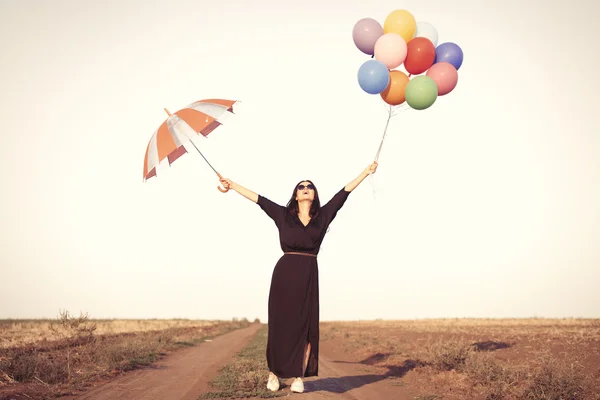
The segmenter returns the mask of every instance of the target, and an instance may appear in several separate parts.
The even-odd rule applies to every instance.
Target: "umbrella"
[[[184,143],[191,143],[217,175],[220,179],[224,179],[209,162],[191,139],[202,134],[205,138],[214,130],[221,125],[220,119],[228,113],[233,113],[233,105],[239,102],[236,100],[214,99],[204,99],[193,103],[172,114],[165,108],[168,117],[154,133],[149,142],[145,154],[143,176],[144,181],[157,175],[156,168],[166,157],[170,165],[187,152]],[[229,190],[217,186],[219,190],[224,193]]]

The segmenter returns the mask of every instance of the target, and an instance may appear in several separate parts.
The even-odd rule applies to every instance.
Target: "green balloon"
[[[419,75],[410,80],[405,89],[405,97],[406,101],[411,108],[418,110],[423,110],[428,108],[434,104],[438,96],[438,87],[433,79],[426,75]]]

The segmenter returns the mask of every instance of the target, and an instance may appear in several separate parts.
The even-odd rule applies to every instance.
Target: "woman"
[[[302,377],[318,376],[319,324],[319,296],[317,255],[328,228],[350,193],[370,174],[375,173],[378,163],[374,162],[365,169],[362,173],[334,195],[328,203],[321,207],[317,189],[310,180],[301,181],[294,189],[291,197],[286,207],[281,206],[262,196],[227,179],[220,180],[226,189],[231,188],[248,199],[258,204],[275,223],[279,231],[280,245],[284,253],[275,266],[272,276],[268,304],[268,340],[266,354],[269,372],[267,387],[273,391],[279,390],[279,378],[295,378],[291,386],[291,391],[300,393],[304,391]]]

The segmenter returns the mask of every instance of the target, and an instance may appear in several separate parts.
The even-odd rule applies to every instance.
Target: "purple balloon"
[[[383,28],[379,22],[371,18],[362,18],[355,25],[352,32],[353,40],[357,48],[362,52],[369,55],[374,55],[374,47],[376,42],[383,34]]]
[[[436,49],[436,55],[434,63],[445,62],[452,64],[457,70],[460,68],[463,62],[463,52],[461,48],[456,44],[452,42],[447,42],[439,45]]]

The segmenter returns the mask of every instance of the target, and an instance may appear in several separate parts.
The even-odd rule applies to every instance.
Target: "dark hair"
[[[319,213],[320,207],[320,202],[317,188],[312,181],[308,180],[300,180],[294,187],[293,192],[290,199],[287,204],[287,208],[290,214],[297,215],[299,211],[298,201],[296,199],[297,192],[299,184],[303,182],[308,182],[314,186],[314,197],[309,213],[310,217],[312,218],[316,217]]]

